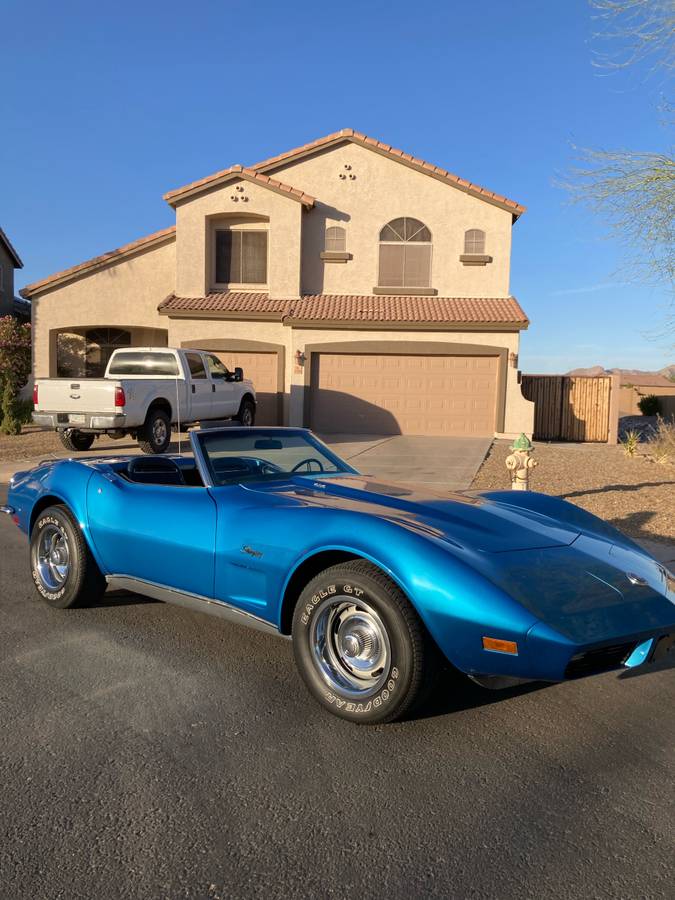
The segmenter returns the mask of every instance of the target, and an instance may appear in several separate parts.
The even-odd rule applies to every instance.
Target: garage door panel
[[[245,377],[252,380],[256,392],[257,406],[256,424],[263,425],[272,425],[279,424],[278,403],[278,375],[277,354],[272,352],[250,352],[224,351],[213,353],[231,370],[238,366],[244,370]]]
[[[327,432],[491,436],[495,429],[498,357],[400,355],[390,354],[324,354],[316,355],[313,363],[311,394],[311,423],[316,430]]]

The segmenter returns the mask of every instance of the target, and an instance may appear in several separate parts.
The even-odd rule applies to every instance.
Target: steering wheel
[[[321,460],[314,458],[305,458],[292,467],[291,472],[296,473],[303,465],[307,465],[308,469],[308,472],[311,472],[311,464],[316,463],[319,468],[319,472],[324,472],[325,470]]]

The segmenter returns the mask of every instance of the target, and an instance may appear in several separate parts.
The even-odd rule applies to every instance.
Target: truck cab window
[[[187,361],[191,377],[193,380],[202,379],[206,379],[207,375],[201,355],[196,353],[186,353],[186,361]]]

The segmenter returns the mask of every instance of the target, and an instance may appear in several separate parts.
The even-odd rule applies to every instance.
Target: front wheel
[[[256,411],[254,403],[250,400],[246,399],[242,401],[242,402],[239,410],[234,420],[243,426],[248,427],[252,427],[255,422],[255,413]]]
[[[65,505],[54,505],[44,510],[38,517],[31,531],[30,547],[31,573],[37,591],[45,602],[52,607],[62,609],[86,605],[102,595],[106,587],[105,581],[94,559],[78,524]]]
[[[157,408],[149,411],[145,422],[138,435],[138,444],[143,453],[150,454],[160,454],[165,452],[169,445],[171,437],[171,427],[170,418],[164,410]]]
[[[95,439],[95,434],[82,432],[76,429],[68,429],[58,432],[59,438],[64,447],[71,451],[85,451],[90,449]]]
[[[416,612],[400,589],[375,566],[363,559],[328,568],[313,579],[303,591],[295,608],[292,631],[295,660],[306,686],[318,702],[335,715],[356,723],[379,724],[401,718],[423,698],[433,683],[437,669],[437,651]]]

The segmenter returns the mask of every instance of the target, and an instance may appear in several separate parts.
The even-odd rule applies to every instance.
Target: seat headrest
[[[169,457],[155,456],[139,456],[131,459],[127,466],[127,474],[130,480],[140,483],[175,485],[184,485],[185,481],[181,470],[175,461]]]

